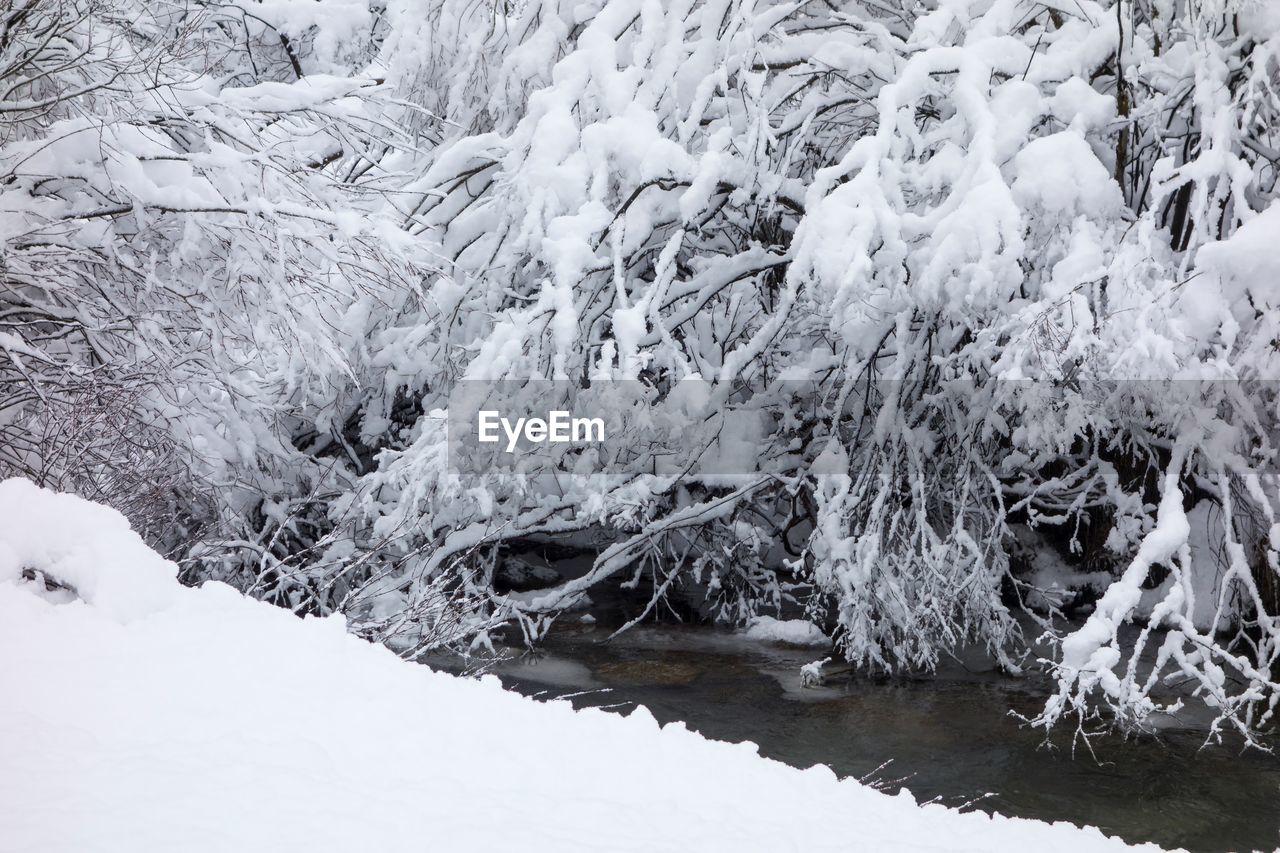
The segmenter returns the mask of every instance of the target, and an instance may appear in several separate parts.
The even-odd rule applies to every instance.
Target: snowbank
[[[119,512],[69,495],[50,492],[20,478],[0,481],[0,583],[26,581],[36,593],[73,593],[108,617],[124,622],[172,604],[180,588],[176,581],[176,566],[153,553]]]
[[[819,627],[806,619],[790,620],[781,620],[765,615],[752,618],[743,633],[746,639],[757,641],[809,647],[830,647],[831,639],[824,634]]]
[[[178,587],[169,564],[141,550],[112,511],[11,481],[0,486],[0,544],[7,556],[0,594],[0,837],[8,849],[39,851],[269,851],[794,849],[1103,850],[1124,847],[1096,830],[956,812],[837,780],[827,768],[795,769],[759,757],[752,745],[711,742],[676,725],[660,728],[643,709],[626,718],[600,711],[575,711],[566,703],[541,704],[502,690],[496,679],[464,680],[402,662],[387,650],[351,637],[338,619],[300,619],[211,582],[198,590]],[[58,604],[42,595],[45,585],[21,581],[21,566],[34,559],[75,586],[82,599]]]

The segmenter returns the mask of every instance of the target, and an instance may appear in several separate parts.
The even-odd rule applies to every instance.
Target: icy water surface
[[[1093,825],[1122,838],[1196,850],[1275,849],[1280,846],[1280,758],[1219,747],[1202,750],[1203,734],[1173,727],[1154,737],[1126,741],[1116,738],[1095,744],[1101,764],[1085,752],[1072,757],[1065,731],[1056,749],[1045,748],[1043,736],[1007,713],[1012,709],[1031,716],[1042,705],[1046,687],[1041,680],[1008,678],[991,672],[970,672],[958,664],[934,678],[914,680],[840,679],[819,689],[800,688],[799,666],[823,655],[821,651],[761,645],[705,627],[638,627],[607,643],[608,632],[590,625],[567,625],[552,635],[543,654],[510,660],[493,670],[512,688],[541,697],[569,696],[576,706],[614,706],[623,712],[643,703],[661,723],[680,720],[711,739],[755,742],[763,755],[800,767],[822,762],[843,776],[863,777],[872,774],[890,791],[906,786],[917,798],[1018,816]]]

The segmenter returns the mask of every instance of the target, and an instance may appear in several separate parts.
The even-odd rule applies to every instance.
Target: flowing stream
[[[568,697],[576,705],[610,707],[624,713],[642,703],[662,723],[679,720],[711,739],[755,742],[763,755],[800,767],[822,762],[841,775],[873,780],[886,790],[909,789],[917,798],[1016,816],[1093,825],[1132,842],[1146,841],[1193,850],[1276,849],[1280,844],[1280,758],[1227,745],[1202,749],[1204,730],[1172,723],[1157,735],[1125,740],[1115,736],[1095,741],[1096,759],[1081,745],[1073,757],[1069,732],[1059,732],[1048,747],[1042,732],[1027,727],[1010,712],[1034,716],[1049,690],[1043,677],[1012,678],[974,664],[951,663],[933,677],[914,679],[837,678],[818,688],[801,687],[798,667],[826,654],[820,649],[791,648],[746,640],[739,635],[702,626],[638,626],[609,641],[610,630],[566,616],[538,654],[516,655],[492,669],[511,688],[543,698]]]

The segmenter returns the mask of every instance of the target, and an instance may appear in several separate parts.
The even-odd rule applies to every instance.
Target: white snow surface
[[[1232,286],[1249,288],[1264,299],[1274,292],[1275,280],[1274,248],[1280,236],[1280,204],[1273,203],[1241,226],[1229,239],[1207,245],[1199,253],[1197,261],[1202,267],[1215,271]]]
[[[129,522],[115,510],[68,495],[41,489],[25,479],[11,479],[0,482],[0,582],[21,582],[24,570],[36,570],[74,589],[78,596],[106,617],[123,623],[173,603],[180,588],[176,580],[176,566],[158,557],[130,527]],[[44,584],[37,580],[31,587],[43,592]]]
[[[819,627],[805,619],[781,620],[765,615],[761,615],[752,618],[744,631],[744,636],[750,640],[808,647],[830,647],[831,639],[824,634]]]
[[[598,710],[574,711],[567,702],[540,703],[505,691],[495,679],[469,680],[435,672],[347,634],[340,619],[301,619],[214,582],[197,589],[179,587],[170,564],[145,549],[115,512],[13,480],[0,483],[0,549],[8,559],[0,589],[0,848],[27,851],[151,851],[554,850],[1105,850],[1125,847],[1094,829],[956,811],[881,793],[817,767],[802,771],[758,756],[754,745],[711,742],[677,724],[660,727],[643,708],[625,717]],[[42,584],[21,581],[21,568],[66,574],[82,596],[65,604],[48,600]]]

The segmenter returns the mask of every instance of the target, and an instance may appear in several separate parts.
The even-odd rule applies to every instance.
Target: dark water
[[[820,650],[791,649],[752,642],[704,627],[638,627],[607,643],[608,632],[590,625],[568,625],[551,636],[544,653],[505,661],[492,670],[516,690],[545,697],[570,696],[577,706],[614,706],[623,712],[643,703],[660,722],[680,720],[711,739],[756,742],[762,754],[801,768],[822,762],[842,776],[871,777],[889,790],[907,787],[917,798],[1016,816],[1093,825],[1129,841],[1198,850],[1276,849],[1280,844],[1280,758],[1233,747],[1202,748],[1204,733],[1190,728],[1169,727],[1153,737],[1095,741],[1096,759],[1081,747],[1073,756],[1067,731],[1046,748],[1042,732],[1024,727],[1009,711],[1033,715],[1044,702],[1044,681],[968,670],[957,665],[930,679],[881,681],[845,677],[818,689],[800,687],[799,666],[823,655]]]

